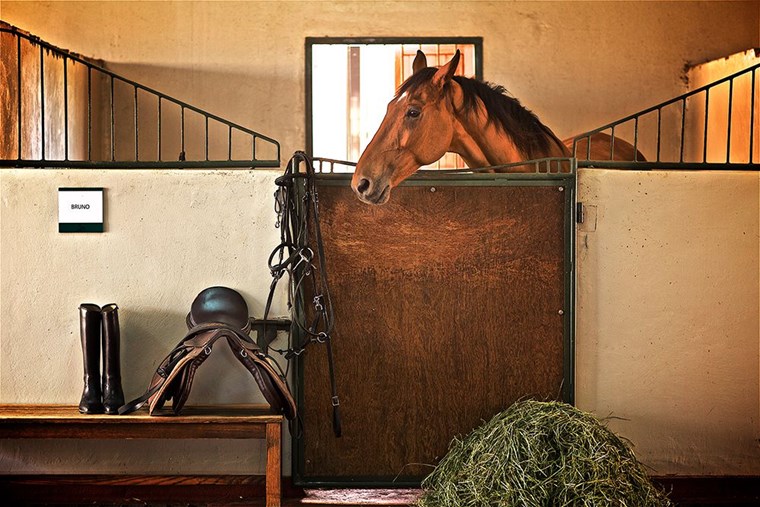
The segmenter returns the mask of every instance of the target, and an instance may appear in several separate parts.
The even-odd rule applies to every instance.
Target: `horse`
[[[383,204],[389,201],[391,190],[423,166],[435,162],[447,152],[459,153],[469,168],[483,168],[542,158],[571,156],[572,138],[563,142],[529,110],[516,99],[508,95],[504,87],[461,76],[454,75],[461,55],[458,49],[453,58],[440,68],[428,67],[424,52],[418,51],[413,63],[413,73],[399,88],[387,107],[387,112],[376,133],[359,158],[351,183],[352,188],[359,199],[369,204]],[[592,135],[591,160],[609,160],[613,137],[603,133]],[[614,142],[614,160],[645,160],[644,156],[626,141],[616,138]],[[533,164],[502,169],[506,172],[534,172]],[[588,140],[577,145],[580,153],[586,153]]]

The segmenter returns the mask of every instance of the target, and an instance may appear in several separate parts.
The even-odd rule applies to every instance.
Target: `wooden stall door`
[[[465,434],[520,398],[559,399],[562,393],[565,307],[565,194],[558,185],[526,186],[415,185],[396,188],[388,205],[373,207],[357,201],[347,184],[321,183],[318,192],[329,284],[335,309],[334,356],[343,420],[343,437],[336,438],[332,435],[330,396],[325,347],[312,347],[303,357],[300,384],[304,431],[296,460],[296,480],[333,483],[414,482],[427,475],[447,450],[451,438]]]

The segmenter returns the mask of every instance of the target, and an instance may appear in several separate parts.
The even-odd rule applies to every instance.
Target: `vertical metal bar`
[[[68,161],[68,143],[69,139],[68,132],[68,89],[67,56],[65,55],[63,56],[64,80],[64,145],[64,160]]]
[[[91,74],[92,68],[88,66],[87,69],[88,89],[87,90],[88,95],[87,110],[87,143],[88,147],[87,156],[87,160],[90,161],[92,160],[92,85]]]
[[[45,103],[44,80],[44,51],[42,46],[40,46],[40,93],[41,115],[41,160],[45,160]]]
[[[18,141],[18,160],[22,160],[22,85],[22,78],[21,45],[21,37],[16,34],[17,40],[17,99]]]
[[[754,135],[754,127],[755,121],[754,117],[755,105],[755,89],[756,79],[755,75],[756,71],[754,69],[752,72],[751,87],[750,112],[750,127],[749,156],[749,162],[754,163],[753,157],[754,153],[753,147]]]
[[[729,82],[729,89],[728,108],[727,131],[727,138],[726,159],[726,163],[730,162],[731,136],[732,113],[733,91],[733,78]]]
[[[161,106],[162,100],[161,96],[158,96],[158,108],[157,121],[158,125],[157,126],[158,131],[157,140],[157,160],[160,162],[162,159],[161,147],[162,137],[161,124],[162,126],[162,111]]]
[[[615,126],[614,124],[611,128],[610,152],[610,161],[614,161],[614,153],[615,133]]]
[[[232,160],[232,128],[229,124],[228,127],[228,160]]]
[[[252,161],[255,161],[256,159],[256,137],[255,135],[251,135],[252,147]]]
[[[586,160],[590,160],[591,159],[590,155],[591,147],[591,135],[590,135],[588,136],[587,137],[587,149]]]
[[[681,123],[680,144],[680,157],[679,162],[682,163],[684,162],[684,151],[685,141],[684,137],[685,133],[685,127],[686,105],[686,96],[682,100],[682,119]]]
[[[185,110],[184,106],[181,106],[181,160],[186,160],[185,147]]]
[[[704,121],[703,144],[703,158],[702,163],[706,162],[707,149],[708,131],[709,107],[709,98],[710,88],[707,87],[705,95],[705,116]]]
[[[205,120],[205,160],[207,161],[209,160],[208,156],[209,146],[208,125],[208,116],[204,116]]]
[[[634,119],[634,160],[632,161],[636,162],[637,161],[638,149],[638,130],[639,118],[637,115]]]
[[[658,108],[657,111],[657,161],[659,162],[661,158],[661,112],[662,108]]]
[[[115,123],[114,100],[114,78],[112,75],[110,78],[110,126],[111,156],[111,160],[114,161],[115,159]]]
[[[136,85],[133,85],[134,89],[134,119],[135,141],[135,161],[139,161],[139,136],[138,134],[139,130],[138,125],[138,89]]]

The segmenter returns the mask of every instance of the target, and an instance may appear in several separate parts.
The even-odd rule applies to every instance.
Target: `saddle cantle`
[[[139,398],[121,407],[118,413],[126,414],[136,410],[148,402],[150,415],[162,408],[166,402],[171,400],[173,412],[178,415],[187,400],[197,368],[208,358],[215,342],[224,337],[234,355],[252,375],[263,395],[274,411],[281,413],[289,419],[294,419],[296,415],[296,405],[285,380],[275,362],[269,358],[249,336],[251,326],[247,305],[242,295],[230,288],[217,286],[205,289],[197,295],[186,318],[188,333],[164,359],[157,369],[145,394]]]

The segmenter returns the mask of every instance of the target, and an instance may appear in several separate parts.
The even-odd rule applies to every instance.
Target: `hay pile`
[[[482,506],[521,507],[598,506],[658,507],[671,505],[666,496],[651,484],[642,465],[637,461],[628,445],[591,415],[564,403],[552,402],[523,401],[517,403],[468,435],[464,440],[454,439],[447,454],[432,473],[423,482],[424,493],[416,503],[417,507],[459,507]]]

